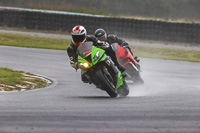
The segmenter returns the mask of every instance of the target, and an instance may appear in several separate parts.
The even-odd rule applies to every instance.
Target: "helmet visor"
[[[97,39],[101,41],[105,41],[107,38],[106,39],[106,34],[100,37],[97,37]]]
[[[84,41],[85,37],[84,33],[83,35],[72,35],[72,39],[74,43],[80,43]]]

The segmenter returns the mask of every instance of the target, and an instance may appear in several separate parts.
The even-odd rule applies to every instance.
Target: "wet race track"
[[[66,51],[23,48],[0,46],[0,67],[7,67],[16,70],[20,70],[37,74],[50,78],[54,81],[52,85],[45,88],[28,91],[14,92],[0,92],[0,131],[13,132],[18,132],[63,133],[73,132],[88,133],[108,133],[112,132],[118,133],[141,132],[200,132],[200,63],[151,59],[141,58],[141,67],[142,71],[141,75],[146,83],[142,86],[138,86],[129,84],[130,90],[129,96],[125,98],[111,98],[104,92],[97,89],[92,85],[82,83],[80,77],[80,70],[77,72],[70,67]]]

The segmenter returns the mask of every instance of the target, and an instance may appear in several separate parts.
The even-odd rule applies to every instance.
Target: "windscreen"
[[[82,44],[78,46],[77,50],[77,54],[82,57],[84,57],[91,52],[92,52],[92,48],[93,44],[92,42],[86,42],[82,43]]]

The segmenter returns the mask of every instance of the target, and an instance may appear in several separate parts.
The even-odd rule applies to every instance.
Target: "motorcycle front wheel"
[[[99,84],[101,85],[101,89],[105,90],[108,94],[110,97],[117,97],[118,95],[117,91],[115,91],[115,87],[112,80],[109,78],[109,76],[104,73],[105,72],[100,69],[99,68],[96,72],[96,76],[98,79]]]

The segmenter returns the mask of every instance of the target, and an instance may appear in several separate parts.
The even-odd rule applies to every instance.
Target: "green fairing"
[[[95,65],[95,63],[96,65],[99,60],[101,56],[102,57],[105,52],[105,51],[94,46],[92,46],[92,51],[82,58],[81,56],[78,56],[78,67],[81,68],[83,67],[79,64],[82,63],[88,63],[89,64],[89,68]],[[84,59],[90,55],[92,55],[92,63],[90,63]],[[93,63],[93,59],[98,51],[99,51],[99,58],[94,62]],[[100,60],[102,61],[106,59],[106,56],[105,56]]]
[[[99,51],[99,57],[102,57],[105,52],[103,49],[100,49],[94,46],[92,48],[92,59],[94,58],[97,52]],[[98,62],[100,58],[98,59],[94,62],[93,61],[93,60],[92,61],[94,66],[97,62]],[[106,58],[104,55],[104,60]],[[101,59],[101,61],[102,61],[102,60]]]
[[[122,84],[123,86],[123,81],[121,72],[119,70],[118,74],[118,78],[116,87],[116,91]]]
[[[101,60],[101,61],[105,60],[107,56],[104,56]]]
[[[82,69],[82,65],[81,67],[80,63],[88,63],[90,65],[89,68],[93,66],[90,64],[90,63],[80,56],[78,56],[78,67]],[[86,57],[90,55],[89,53]]]
[[[87,70],[80,65],[82,63],[88,63],[89,65],[89,67],[87,69],[93,66],[98,63],[99,59],[101,61],[105,60],[107,56],[106,55],[102,55],[106,52],[102,49],[98,48],[94,46],[92,46],[92,51],[89,51],[91,52],[86,55],[87,56],[81,57],[82,56],[78,55],[78,67],[83,70],[85,70],[83,71]],[[115,89],[118,90],[118,89],[122,84],[123,86],[123,81],[121,72],[119,70],[118,75],[118,77],[116,87]],[[86,60],[84,59],[86,58],[91,55],[92,59],[92,63],[90,63]],[[98,51],[99,51],[99,57],[94,63],[93,60],[95,56]],[[104,56],[103,57],[103,58],[100,57]]]

